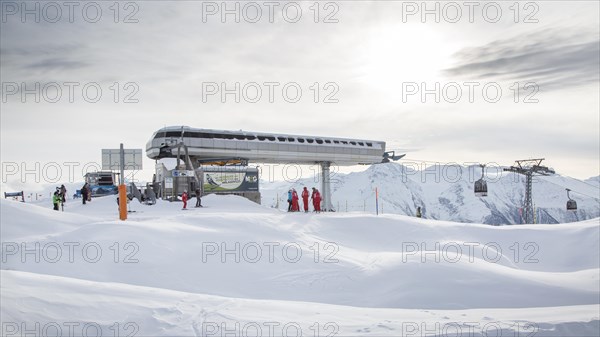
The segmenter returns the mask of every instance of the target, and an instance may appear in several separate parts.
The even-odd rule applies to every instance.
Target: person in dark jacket
[[[64,185],[63,183],[60,187],[60,194],[62,198],[62,203],[65,203],[66,201],[67,190],[65,186]]]
[[[421,207],[419,207],[421,206],[417,207],[416,212],[416,217],[421,218],[422,216]]]
[[[292,203],[293,195],[292,190],[291,188],[288,192],[288,199],[287,197],[288,205],[288,212],[291,212],[292,210]]]
[[[86,182],[81,189],[82,201],[83,204],[86,204],[86,200],[87,202],[91,196],[90,193],[89,184]]]
[[[196,203],[195,207],[202,207],[201,200],[201,190],[200,188],[196,188],[195,192],[196,196]]]

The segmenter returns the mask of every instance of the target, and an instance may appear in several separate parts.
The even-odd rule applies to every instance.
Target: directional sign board
[[[193,170],[173,170],[172,172],[172,176],[175,177],[195,177],[194,172]]]
[[[120,170],[120,149],[102,149],[102,170]],[[124,149],[124,170],[142,170],[142,149]]]

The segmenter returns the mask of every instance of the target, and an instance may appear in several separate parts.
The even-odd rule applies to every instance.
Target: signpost
[[[122,142],[119,149],[102,149],[102,170],[120,170],[119,184],[118,188],[119,196],[119,217],[122,221],[127,219],[127,192],[124,179],[124,170],[142,170],[142,149],[124,149]]]
[[[21,197],[21,202],[25,202],[24,197],[24,192],[22,191],[18,192],[4,192],[4,195],[5,199],[9,197],[13,197],[16,198]]]
[[[174,186],[173,179],[172,177],[165,177],[164,180],[163,196],[166,196],[166,191],[167,189],[171,189],[171,197],[172,197],[174,193],[173,186]]]
[[[119,149],[102,149],[102,170],[118,170],[122,173],[119,182],[120,184],[124,183],[124,170],[142,170],[142,149],[124,149],[121,143]]]

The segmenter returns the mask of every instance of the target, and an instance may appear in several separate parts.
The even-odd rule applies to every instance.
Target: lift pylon
[[[504,171],[525,175],[526,179],[525,186],[525,198],[523,206],[523,217],[525,224],[533,224],[534,216],[532,197],[532,181],[533,175],[543,175],[547,176],[556,172],[550,168],[540,165],[544,158],[536,159],[516,160],[515,165],[504,169]]]

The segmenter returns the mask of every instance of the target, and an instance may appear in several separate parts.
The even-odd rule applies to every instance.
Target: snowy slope
[[[206,208],[182,211],[180,203],[159,202],[155,207],[131,203],[134,211],[127,222],[118,221],[114,197],[99,198],[87,205],[68,201],[64,212],[53,211],[46,207],[2,200],[2,302],[0,310],[4,330],[28,324],[56,322],[64,328],[65,322],[94,322],[108,334],[116,322],[123,336],[137,328],[137,336],[174,336],[221,335],[222,324],[230,329],[261,326],[266,337],[269,322],[277,322],[280,336],[284,325],[302,328],[302,335],[313,335],[316,327],[323,336],[335,331],[337,336],[404,336],[427,327],[444,335],[444,327],[467,329],[476,323],[472,336],[485,335],[485,329],[504,329],[507,335],[529,335],[535,328],[536,336],[592,336],[598,333],[600,299],[600,258],[598,254],[600,238],[598,219],[570,224],[503,227],[445,222],[388,214],[378,216],[354,213],[312,214],[287,213],[255,204],[239,197],[209,196],[203,199]]]
[[[480,167],[446,166],[434,166],[421,171],[393,163],[372,166],[362,172],[335,175],[332,180],[333,200],[333,207],[339,211],[375,212],[375,187],[379,190],[379,212],[409,215],[415,215],[416,207],[421,206],[425,218],[472,223],[499,224],[522,224],[520,212],[525,194],[524,177],[495,168],[488,168],[486,172],[489,194],[484,199],[473,194],[473,182],[481,177]],[[600,217],[600,190],[594,178],[584,181],[558,175],[550,176],[535,176],[533,184],[533,197],[537,223],[565,223]],[[287,207],[285,192],[291,187],[301,190],[303,186],[319,188],[319,182],[314,179],[303,179],[296,182],[263,182],[261,188],[264,204],[271,206],[276,205],[276,199],[279,195],[279,206],[282,210]],[[565,188],[575,191],[570,194],[578,202],[578,211],[565,211],[567,198]]]
[[[40,322],[40,327],[58,325],[63,331],[62,336],[99,335],[113,337],[117,331],[120,336],[434,336],[516,336],[563,337],[567,336],[588,337],[597,336],[599,330],[598,305],[588,305],[516,309],[420,310],[373,308],[363,308],[303,302],[271,301],[222,297],[113,283],[103,283],[14,271],[2,271],[2,291],[3,301],[2,308],[3,326],[11,329],[24,320],[29,323],[28,328],[32,330],[33,322]],[[73,327],[73,335],[67,334],[69,325]],[[17,325],[15,335],[20,336],[22,332]]]

